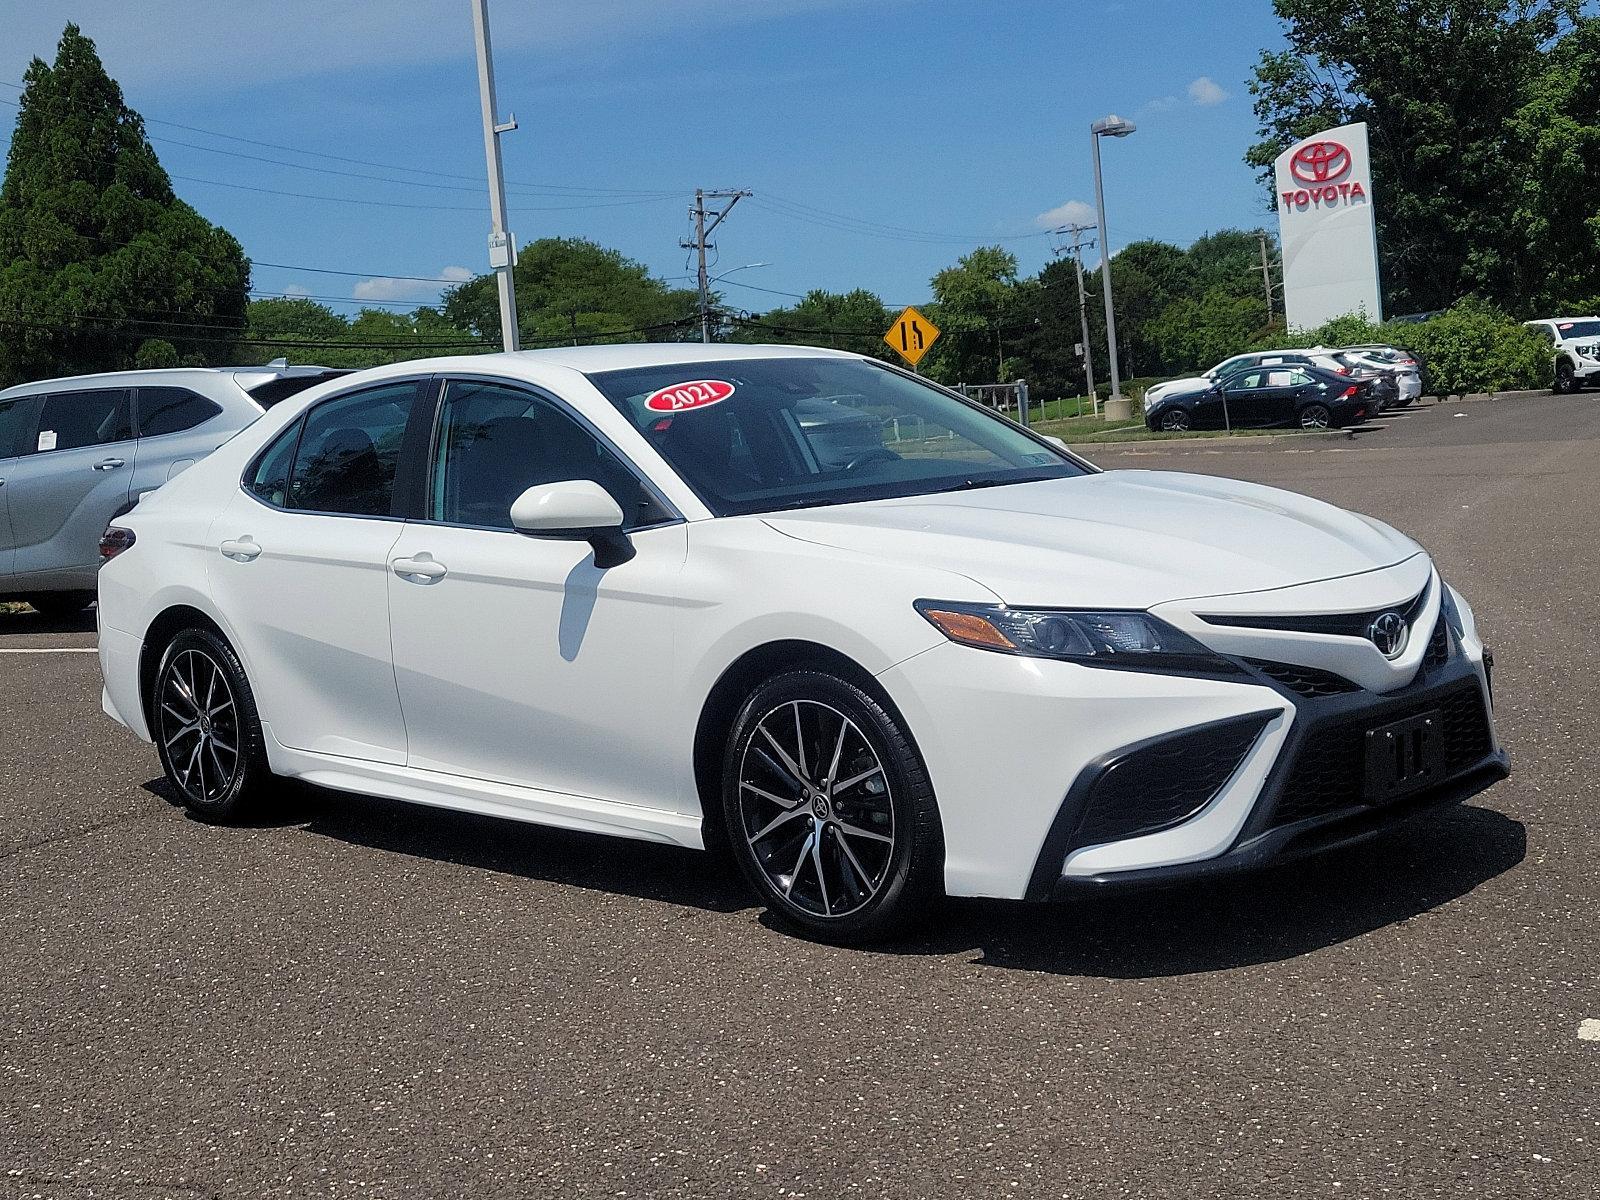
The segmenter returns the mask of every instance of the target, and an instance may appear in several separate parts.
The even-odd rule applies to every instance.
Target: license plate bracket
[[[1421,790],[1441,780],[1444,766],[1444,743],[1441,710],[1431,710],[1366,731],[1365,799],[1368,804],[1381,804]]]

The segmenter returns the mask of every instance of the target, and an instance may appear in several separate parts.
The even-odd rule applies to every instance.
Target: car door
[[[391,655],[387,576],[390,553],[420,498],[412,464],[425,462],[429,409],[420,401],[431,381],[415,377],[343,393],[318,403],[261,451],[246,471],[241,486],[211,527],[208,546],[210,587],[248,671],[263,722],[276,742],[293,749],[397,765],[404,763],[406,743]]]
[[[1220,386],[1225,395],[1226,407],[1226,421],[1229,427],[1236,428],[1249,427],[1260,423],[1260,414],[1263,409],[1269,371],[1261,367],[1255,367],[1235,374],[1224,380]]]
[[[13,572],[15,556],[15,540],[9,514],[9,494],[6,481],[13,475],[25,439],[36,427],[36,416],[40,401],[38,397],[30,396],[0,401],[0,593],[6,590]]]
[[[428,477],[426,520],[409,522],[390,555],[389,597],[396,677],[408,734],[408,764],[416,768],[679,812],[691,801],[663,785],[689,747],[662,747],[660,715],[681,701],[672,667],[676,595],[688,543],[684,523],[614,448],[557,398],[512,383],[452,378],[443,390]],[[512,530],[511,503],[529,486],[566,480],[593,480],[617,498],[636,556],[621,565],[600,570],[588,542],[536,539]]]
[[[8,473],[6,486],[15,552],[14,569],[17,586],[93,587],[100,539],[110,519],[125,509],[130,493],[134,453],[129,388],[107,388],[57,392],[41,397],[34,427],[24,436],[22,453]]]

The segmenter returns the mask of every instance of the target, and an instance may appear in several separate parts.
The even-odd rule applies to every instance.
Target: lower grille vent
[[[1310,698],[1345,694],[1361,690],[1358,684],[1340,675],[1313,667],[1261,660],[1247,659],[1249,665],[1299,695]]]

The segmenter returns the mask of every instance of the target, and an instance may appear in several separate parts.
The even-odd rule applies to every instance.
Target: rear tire
[[[864,689],[836,676],[811,669],[781,674],[756,689],[740,710],[725,752],[722,797],[729,846],[743,874],[770,912],[805,935],[830,942],[858,944],[884,939],[923,918],[942,895],[943,837],[932,787],[923,761],[900,720]]]
[[[53,619],[63,619],[72,617],[81,613],[96,600],[96,593],[88,591],[70,591],[39,594],[26,597],[26,602],[42,616]]]
[[[1299,423],[1302,429],[1318,431],[1330,428],[1332,423],[1331,411],[1325,405],[1318,403],[1313,403],[1304,407],[1299,414]]]
[[[258,713],[241,663],[228,643],[207,628],[192,628],[179,633],[167,647],[156,672],[149,701],[152,733],[168,780],[188,810],[199,819],[215,824],[239,820],[253,809],[270,777]]]

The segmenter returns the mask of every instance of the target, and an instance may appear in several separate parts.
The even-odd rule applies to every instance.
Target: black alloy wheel
[[[269,776],[255,703],[241,664],[226,642],[207,629],[191,629],[180,633],[166,649],[155,676],[150,702],[152,732],[167,778],[191,813],[204,820],[224,823],[246,813]]]
[[[1332,417],[1329,408],[1324,404],[1318,402],[1307,405],[1299,411],[1299,423],[1302,428],[1308,430],[1326,430],[1332,425]]]
[[[1579,385],[1573,365],[1568,359],[1561,359],[1556,363],[1554,391],[1557,394],[1575,394],[1579,389]]]
[[[863,689],[830,674],[797,670],[765,683],[742,707],[724,763],[723,806],[730,845],[744,875],[770,909],[809,935],[830,941],[857,942],[880,939],[923,915],[942,890],[943,841],[927,771],[899,720]]]

